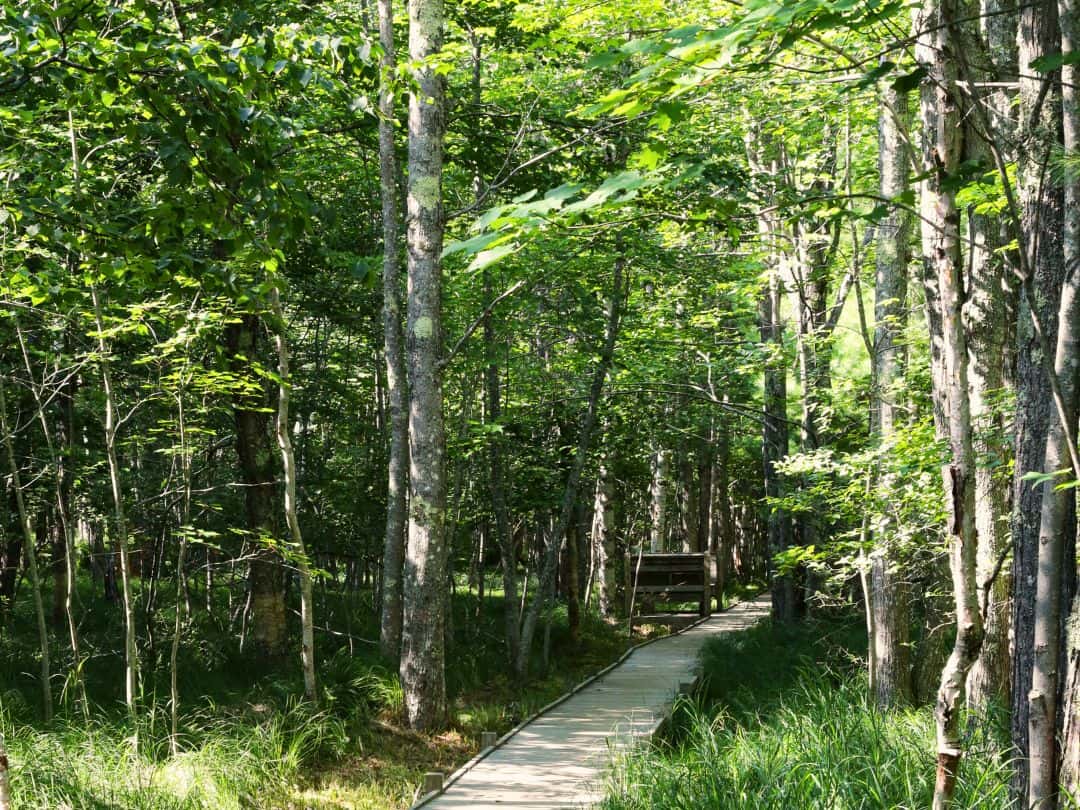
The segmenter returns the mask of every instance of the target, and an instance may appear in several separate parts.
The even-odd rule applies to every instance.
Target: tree
[[[921,225],[923,256],[927,275],[935,277],[937,289],[926,293],[928,302],[936,296],[940,310],[945,389],[941,393],[946,405],[950,457],[943,470],[949,525],[949,554],[956,608],[957,632],[954,647],[943,671],[935,709],[938,753],[934,808],[946,808],[952,799],[962,752],[960,714],[964,701],[967,676],[977,657],[984,637],[976,583],[977,536],[975,531],[974,458],[968,378],[967,336],[962,316],[963,298],[963,270],[956,195],[948,184],[960,162],[959,100],[956,95],[957,69],[954,52],[957,45],[951,33],[957,14],[950,0],[927,0],[915,14],[916,60],[926,73],[920,88],[923,145],[921,159],[925,179],[921,185]]]
[[[402,567],[404,558],[408,486],[408,419],[405,368],[401,322],[401,265],[399,187],[401,180],[396,153],[394,83],[396,64],[392,0],[378,0],[379,39],[382,50],[379,102],[379,156],[383,235],[383,329],[390,442],[388,466],[388,500],[383,555],[382,594],[382,613],[380,627],[380,647],[387,658],[396,659],[400,652],[402,629]]]
[[[1046,370],[1052,362],[1045,354],[1042,339],[1050,347],[1056,345],[1060,296],[1064,271],[1061,246],[1063,200],[1060,187],[1039,181],[1049,161],[1060,120],[1058,94],[1050,74],[1040,74],[1033,65],[1041,58],[1058,51],[1060,37],[1055,3],[1039,3],[1019,9],[1018,59],[1019,75],[1019,116],[1017,155],[1018,241],[1022,258],[1021,274],[1030,276],[1022,283],[1017,321],[1017,340],[1015,478],[1011,526],[1013,579],[1016,584],[1012,615],[1014,643],[1011,726],[1019,763],[1026,763],[1029,755],[1029,694],[1032,684],[1037,565],[1041,493],[1031,486],[1028,475],[1045,471],[1046,438],[1052,416],[1051,399],[1046,396]],[[1013,788],[1017,797],[1029,796],[1028,768],[1018,764]],[[1041,324],[1042,340],[1037,333],[1035,320]]]
[[[892,441],[902,416],[901,388],[905,351],[902,340],[907,316],[907,267],[910,256],[911,218],[905,209],[896,205],[877,226],[876,272],[872,366],[873,401],[871,415],[871,428],[885,445]],[[888,535],[878,538],[870,559],[870,591],[867,596],[872,617],[870,680],[879,706],[885,707],[910,701],[913,695],[910,653],[910,614],[908,588],[895,538]],[[902,197],[908,189],[908,95],[886,84],[879,91],[878,153],[881,197],[890,201]],[[885,491],[891,490],[896,483],[888,478],[880,483]],[[883,528],[888,533],[898,529],[889,520]]]
[[[446,490],[441,357],[442,337],[441,300],[441,259],[444,222],[442,189],[445,86],[434,62],[442,48],[444,13],[442,0],[409,0],[409,55],[413,63],[416,86],[409,95],[407,234],[409,295],[406,340],[408,366],[410,487],[408,535],[403,586],[403,637],[400,672],[410,726],[421,730],[439,726],[446,720],[445,654],[446,586]]]

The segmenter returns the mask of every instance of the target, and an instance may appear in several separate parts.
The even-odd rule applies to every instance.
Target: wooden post
[[[712,609],[712,570],[711,555],[707,552],[703,554],[703,591],[701,616],[706,617],[711,615]]]
[[[443,790],[444,776],[443,772],[427,772],[424,776],[422,793],[425,795],[435,792],[440,792]]]
[[[489,731],[485,731],[481,733],[481,748],[484,749],[489,748],[494,746],[497,740],[497,733]]]

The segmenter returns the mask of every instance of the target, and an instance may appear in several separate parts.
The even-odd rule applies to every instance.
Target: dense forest
[[[711,552],[719,607],[758,589],[772,594],[769,626],[702,659],[713,685],[662,745],[615,765],[610,807],[1073,807],[1080,798],[1080,615],[1076,560],[1080,353],[1080,16],[1074,0],[631,0],[353,0],[321,3],[278,0],[6,0],[0,19],[0,807],[409,807],[424,771],[453,769],[477,750],[480,731],[502,731],[660,627],[633,623],[628,582],[642,552]],[[800,766],[756,759],[806,739]],[[855,717],[830,743],[813,736]],[[845,771],[876,750],[879,765]]]

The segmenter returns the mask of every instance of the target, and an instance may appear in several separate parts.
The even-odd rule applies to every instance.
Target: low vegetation
[[[455,599],[455,646],[470,653],[452,656],[447,675],[453,711],[449,729],[426,735],[409,730],[404,722],[401,687],[392,669],[363,638],[376,630],[364,591],[347,598],[356,610],[352,648],[340,638],[320,662],[320,710],[299,699],[301,675],[291,663],[268,668],[253,657],[230,652],[229,635],[201,634],[202,644],[188,646],[181,661],[183,710],[175,754],[172,749],[167,705],[153,700],[132,721],[116,688],[120,663],[93,656],[86,680],[94,710],[88,721],[65,690],[63,708],[50,723],[43,722],[36,704],[37,686],[26,662],[33,660],[33,622],[19,612],[0,649],[0,722],[9,754],[15,808],[173,810],[305,807],[318,809],[383,810],[409,807],[426,770],[453,771],[476,752],[481,731],[506,731],[594,671],[618,657],[629,643],[625,627],[586,617],[578,643],[570,642],[565,609],[552,615],[550,667],[536,672],[524,688],[512,677],[498,632],[502,597],[497,591],[482,601],[464,587]],[[83,627],[88,645],[108,646],[114,626]],[[152,692],[156,686],[151,673],[146,688]],[[264,673],[252,683],[251,672]],[[346,602],[334,605],[340,615]]]
[[[874,706],[866,687],[864,654],[865,636],[857,622],[834,618],[809,621],[796,631],[766,622],[747,632],[711,641],[704,653],[705,686],[696,701],[679,703],[670,735],[655,746],[633,752],[617,765],[603,810],[755,810],[801,808],[860,810],[929,807],[932,801],[934,720],[929,706],[882,712]],[[973,724],[969,751],[957,788],[957,808],[1008,808],[1007,731],[996,714],[989,723]]]

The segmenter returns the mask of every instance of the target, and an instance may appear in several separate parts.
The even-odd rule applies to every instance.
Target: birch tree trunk
[[[388,499],[383,554],[380,650],[387,659],[397,660],[400,653],[402,629],[402,568],[404,560],[408,477],[408,419],[404,353],[401,326],[401,265],[399,184],[401,180],[395,148],[394,74],[396,67],[392,0],[378,0],[379,37],[382,50],[379,107],[379,154],[383,234],[382,309],[389,420]]]
[[[1011,670],[1009,642],[1010,572],[999,563],[1007,551],[1008,494],[998,478],[1010,455],[1001,409],[993,407],[994,397],[1000,395],[1010,375],[1007,367],[1011,360],[1007,347],[1010,314],[1006,294],[1010,286],[1000,249],[1012,238],[1001,216],[982,214],[973,209],[966,212],[969,227],[968,292],[965,314],[969,339],[969,378],[976,456],[985,460],[976,467],[976,526],[978,537],[977,577],[985,636],[980,656],[970,673],[967,686],[969,706],[984,707],[991,700],[1008,703]],[[991,163],[991,153],[985,138],[988,133],[1000,143],[1012,143],[1011,95],[999,85],[1015,77],[1016,16],[1003,0],[981,0],[980,38],[973,45],[989,57],[987,66],[980,66],[975,78],[998,85],[988,90],[973,91],[972,103],[980,106],[982,115],[969,118],[965,134],[965,159]],[[988,132],[977,131],[971,122],[980,118],[987,123]]]
[[[1033,316],[1040,321],[1047,345],[1056,347],[1060,298],[1064,273],[1061,242],[1063,197],[1059,184],[1043,182],[1060,123],[1060,107],[1053,74],[1042,74],[1030,65],[1035,59],[1059,52],[1060,44],[1056,2],[1037,0],[1020,6],[1018,35],[1019,109],[1017,180],[1021,225],[1019,243],[1032,279],[1022,287],[1016,331],[1018,340],[1014,496],[1011,524],[1014,588],[1012,617],[1014,650],[1011,737],[1015,747],[1014,796],[1025,802],[1029,794],[1029,693],[1032,689],[1037,565],[1042,494],[1026,477],[1029,473],[1045,471],[1046,439],[1053,416],[1051,399],[1046,396],[1047,371],[1054,361],[1045,355],[1033,325]]]
[[[318,700],[314,656],[313,593],[310,566],[299,522],[297,506],[297,471],[290,433],[289,411],[291,383],[289,353],[284,316],[278,288],[274,286],[270,291],[271,314],[274,319],[275,341],[278,359],[279,386],[276,425],[276,438],[282,457],[284,480],[284,509],[300,580],[301,622],[301,659],[306,699],[317,706]]]
[[[658,446],[653,453],[653,473],[650,491],[650,551],[654,553],[664,552],[667,548],[668,528],[668,480],[670,472],[670,451]]]
[[[447,577],[445,447],[441,366],[441,256],[444,226],[442,184],[445,95],[444,81],[430,61],[441,52],[444,22],[443,0],[409,0],[409,53],[416,84],[409,97],[407,232],[408,266],[407,361],[409,377],[409,433],[410,489],[407,544],[403,584],[403,627],[400,672],[407,718],[412,729],[423,730],[439,727],[446,721],[445,642]]]
[[[170,646],[170,750],[173,757],[179,753],[179,739],[178,734],[179,714],[178,662],[183,624],[188,612],[188,604],[185,598],[185,570],[192,495],[192,453],[188,443],[186,416],[184,406],[184,385],[176,391],[177,416],[176,422],[180,447],[180,457],[183,493],[178,516],[179,545],[177,554],[176,587],[175,597],[176,601],[173,634]]]
[[[960,164],[961,150],[959,101],[955,95],[957,64],[952,30],[955,23],[953,0],[926,0],[915,14],[916,61],[928,72],[921,85],[921,110],[923,129],[923,170],[927,178],[921,184],[922,257],[937,280],[940,305],[950,459],[943,469],[949,528],[949,553],[958,628],[954,646],[942,673],[935,709],[937,729],[937,776],[933,803],[935,810],[949,806],[954,792],[962,750],[960,715],[964,702],[967,674],[979,654],[983,634],[976,582],[977,537],[975,531],[974,474],[975,470],[968,381],[967,338],[962,317],[963,273],[959,227],[960,216],[950,182]]]
[[[872,429],[883,444],[893,439],[898,418],[897,387],[902,378],[905,352],[902,339],[907,319],[907,268],[910,258],[911,216],[900,207],[893,207],[888,217],[879,224],[877,234],[875,297],[875,328],[872,363],[874,398],[872,405]],[[876,537],[869,561],[868,620],[869,639],[873,648],[869,676],[878,706],[885,708],[910,701],[912,697],[912,673],[910,657],[910,613],[908,590],[892,533],[899,529],[890,518],[883,527],[884,536]],[[883,198],[893,199],[907,191],[909,158],[907,148],[908,96],[884,84],[879,91],[878,133],[880,192]],[[879,483],[886,492],[896,483],[887,476]]]

